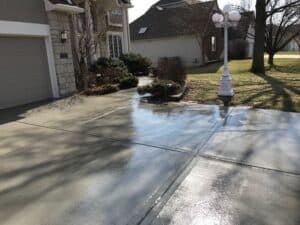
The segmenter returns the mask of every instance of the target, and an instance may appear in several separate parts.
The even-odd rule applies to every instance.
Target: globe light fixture
[[[233,11],[229,12],[229,20],[233,22],[239,22],[241,18],[241,14],[237,11]]]
[[[228,106],[231,101],[233,96],[234,96],[234,92],[232,87],[230,74],[228,68],[228,31],[229,27],[232,27],[237,26],[241,18],[241,14],[237,11],[234,9],[232,5],[226,5],[223,10],[222,14],[218,13],[216,13],[212,16],[212,20],[217,28],[224,28],[224,70],[218,92],[218,95],[223,102],[225,106]]]
[[[224,18],[222,14],[216,13],[215,13],[212,18],[213,22],[216,23],[222,23],[224,20]]]

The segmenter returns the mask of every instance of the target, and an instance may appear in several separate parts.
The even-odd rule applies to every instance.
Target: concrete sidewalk
[[[184,224],[299,224],[300,192],[300,114],[263,110],[257,110],[241,107],[224,110],[219,107],[186,103],[152,104],[141,102],[135,88],[102,97],[89,97],[75,96],[45,105],[23,107],[0,112],[0,225],[82,225]]]

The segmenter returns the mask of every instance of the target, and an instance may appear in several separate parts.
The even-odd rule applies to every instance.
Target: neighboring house
[[[272,49],[274,49],[282,51],[300,51],[300,24],[281,26],[280,27],[275,24],[271,25],[267,24],[267,33],[268,37],[272,35],[273,38],[272,41],[273,46],[275,44]],[[265,47],[272,46],[271,44],[267,45]],[[268,42],[271,39],[269,38],[268,38]]]
[[[298,35],[298,36],[291,40],[283,50],[284,51],[300,51],[300,35]],[[294,29],[300,30],[300,25],[296,25]]]
[[[201,65],[208,62],[220,60],[223,56],[223,33],[222,29],[216,28],[212,21],[212,15],[216,12],[221,12],[216,1],[209,1],[203,2],[175,0],[161,0],[155,4],[142,16],[130,24],[131,36],[131,42],[132,52],[139,53],[151,59],[154,65],[157,65],[158,60],[162,57],[172,57],[176,56],[180,57],[186,66]],[[190,25],[187,21],[186,17],[191,9],[197,9],[196,13],[199,15],[197,23],[192,26],[197,26],[197,32]],[[238,27],[238,32],[243,31],[241,35],[245,40],[247,37],[247,33],[250,28],[250,23],[244,15],[241,22]],[[194,34],[200,32],[201,38]],[[191,15],[190,22],[194,23]]]
[[[0,0],[0,7],[0,109],[2,109],[39,101],[66,96],[76,92],[73,57],[71,39],[71,26],[70,19],[71,15],[79,15],[84,12],[83,8],[79,7],[71,0]],[[111,11],[108,20],[112,28],[107,30],[107,39],[112,41],[105,41],[105,47],[101,45],[103,49],[97,55],[106,56],[117,54],[116,51],[129,51],[129,31],[127,9],[131,4],[128,0],[100,0],[104,9],[106,5],[109,10],[118,9],[118,12]],[[106,21],[98,21],[100,25]],[[122,19],[117,19],[122,13]],[[108,13],[108,10],[104,10],[103,13]],[[121,40],[120,44],[119,36]]]
[[[248,12],[241,12],[241,19],[238,24],[237,27],[230,28],[229,31],[229,53],[238,53],[236,52],[240,49],[237,48],[240,47],[235,45],[236,40],[244,40],[246,44],[246,50],[245,48],[246,53],[245,57],[250,58],[252,58],[253,54],[254,46],[255,26],[255,16],[254,12],[250,11],[246,11]]]
[[[290,41],[287,45],[283,50],[284,51],[300,51],[300,37],[298,38],[296,38]]]

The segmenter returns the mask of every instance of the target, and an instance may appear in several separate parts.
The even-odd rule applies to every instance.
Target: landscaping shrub
[[[103,68],[108,68],[110,65],[110,59],[105,57],[101,57],[97,60],[96,64],[98,67]]]
[[[117,85],[107,84],[106,85],[98,86],[99,87],[90,88],[87,90],[85,92],[86,95],[103,95],[116,92],[120,90],[119,89]]]
[[[100,70],[100,72],[104,69],[109,69],[107,68],[119,70],[120,71],[126,73],[128,72],[127,66],[125,64],[122,60],[114,58],[109,58],[101,57],[97,60],[96,65],[99,72]]]
[[[237,39],[230,41],[229,46],[229,55],[230,59],[245,59],[247,58],[248,42],[246,40],[242,39]]]
[[[137,87],[138,83],[138,79],[134,76],[130,74],[128,77],[128,75],[120,79],[120,81],[119,85],[120,89],[126,89],[130,88]]]
[[[138,87],[138,89],[137,90],[140,95],[144,95],[144,94],[148,93],[152,94],[152,85],[151,84],[147,85]]]
[[[115,84],[119,84],[121,79],[129,75],[128,69],[127,68],[123,61],[113,58],[108,58],[102,57],[98,59],[95,67],[96,69],[95,73],[97,74],[97,85],[101,85],[110,83]]]
[[[130,54],[125,54],[120,57],[120,61],[121,59],[125,64],[127,67],[129,72],[135,75],[148,75],[150,70],[151,63],[149,59],[139,54],[129,53]]]
[[[158,79],[163,80],[170,80],[175,82],[183,86],[185,85],[187,76],[186,73],[185,69],[181,60],[179,57],[173,57],[169,58],[161,58],[158,63],[158,68],[157,75]]]
[[[144,86],[138,88],[138,93],[140,94],[144,94],[149,93],[156,97],[162,98],[166,98],[169,96],[177,94],[181,91],[181,86],[177,83],[173,81],[169,80],[160,80],[156,79],[152,84]]]
[[[126,65],[122,60],[114,58],[110,58],[109,61],[109,67],[112,68],[113,68],[120,71],[124,73],[128,73],[128,69]]]

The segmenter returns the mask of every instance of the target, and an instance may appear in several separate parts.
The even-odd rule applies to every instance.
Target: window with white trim
[[[113,10],[109,10],[108,13],[108,24],[112,26],[116,26],[121,27],[123,26],[123,14],[121,9],[117,9]]]
[[[108,35],[108,39],[109,51],[110,57],[116,58],[120,57],[123,53],[122,39],[122,35],[110,34]]]

